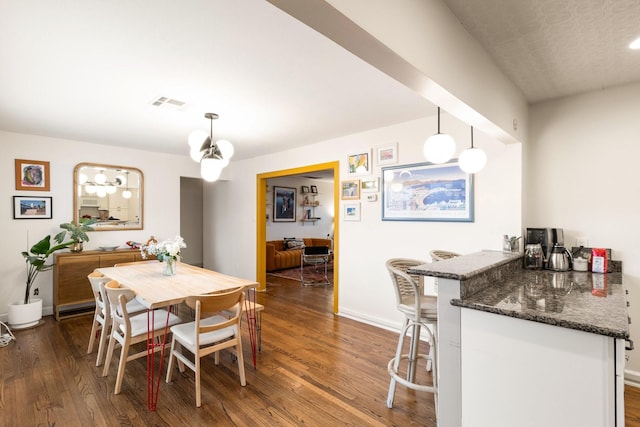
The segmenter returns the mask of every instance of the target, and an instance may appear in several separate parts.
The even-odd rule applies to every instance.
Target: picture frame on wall
[[[311,193],[316,194],[318,193],[318,190],[316,185],[311,185],[310,188]]]
[[[32,196],[13,196],[13,219],[52,219],[52,197]]]
[[[296,222],[296,217],[297,206],[296,197],[296,188],[275,186],[273,188],[273,222]]]
[[[395,164],[398,162],[398,142],[379,146],[375,148],[376,158],[377,165],[382,166],[386,165]]]
[[[363,193],[378,192],[379,190],[379,180],[378,176],[373,178],[361,179],[361,190]]]
[[[341,200],[360,200],[360,180],[346,180],[341,182]]]
[[[302,193],[309,193],[309,187],[305,185],[304,185],[300,187],[302,188],[301,189]]]
[[[42,161],[19,159],[15,159],[15,186],[16,190],[27,191],[50,191],[50,163],[46,161]]]
[[[348,156],[348,174],[351,175],[371,174],[371,160],[369,152],[361,152],[363,153],[353,154]]]
[[[344,221],[361,221],[361,216],[360,203],[358,202],[356,203],[352,202],[350,203],[345,203],[343,206],[343,217]]]
[[[474,222],[474,199],[473,174],[468,174],[461,170],[456,160],[443,164],[422,163],[382,168],[382,220],[464,222]]]

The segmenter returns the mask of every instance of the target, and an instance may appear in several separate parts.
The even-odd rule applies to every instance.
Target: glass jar
[[[524,268],[527,269],[539,270],[543,268],[544,261],[544,257],[542,249],[541,244],[527,244],[525,249],[524,262]]]

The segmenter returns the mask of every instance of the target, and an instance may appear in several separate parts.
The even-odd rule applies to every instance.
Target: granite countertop
[[[477,253],[414,267],[410,272],[429,276],[459,280],[461,284],[461,298],[452,300],[451,305],[478,310],[622,339],[630,339],[626,294],[622,281],[622,273],[556,272],[545,270],[526,270],[522,268],[522,254],[505,254],[495,251],[483,251]]]
[[[481,291],[466,298],[451,301],[454,305],[562,327],[624,339],[629,339],[629,325],[626,307],[626,292],[622,284],[622,273],[603,274],[586,272],[572,272],[532,271],[522,270],[520,274],[516,274]]]
[[[486,250],[479,252],[421,265],[410,269],[409,272],[428,276],[458,280],[467,280],[500,266],[510,263],[517,259],[522,258],[524,254],[518,253],[504,253],[500,251],[495,251]]]

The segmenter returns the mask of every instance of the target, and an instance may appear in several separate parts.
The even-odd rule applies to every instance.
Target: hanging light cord
[[[438,105],[437,110],[437,118],[438,116],[437,125],[437,133],[440,134],[440,108]]]
[[[473,136],[474,138],[473,126],[471,126],[471,147],[473,150],[474,146],[474,141]]]

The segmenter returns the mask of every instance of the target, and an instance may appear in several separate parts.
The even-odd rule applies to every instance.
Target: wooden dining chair
[[[110,280],[98,272],[92,272],[87,276],[91,286],[95,301],[95,309],[87,352],[88,355],[93,352],[97,335],[100,333],[98,344],[98,353],[96,359],[96,366],[101,366],[104,353],[111,328],[111,308],[104,289],[104,285]],[[127,303],[127,310],[130,314],[147,310],[143,305],[135,299]]]
[[[188,366],[195,374],[196,400],[196,406],[201,407],[201,358],[214,353],[214,364],[219,365],[219,351],[228,348],[232,350],[237,360],[241,385],[246,386],[241,337],[241,317],[244,298],[244,289],[238,288],[228,292],[194,296],[188,297],[185,302],[190,307],[195,309],[195,321],[171,327],[171,331],[173,335],[166,379],[167,384],[171,382],[175,359],[177,360],[180,372],[184,372],[184,365]],[[203,318],[204,313],[230,312],[232,315],[228,318],[219,314]],[[183,353],[183,349],[194,355],[194,363]]]
[[[135,299],[135,295],[132,290],[120,287],[117,281],[111,280],[104,286],[111,309],[112,324],[110,338],[102,376],[107,376],[116,343],[120,344],[121,349],[114,394],[120,394],[126,362],[147,356],[147,349],[137,353],[129,354],[129,347],[134,344],[147,341],[148,332],[152,329],[157,340],[163,339],[166,325],[172,326],[182,322],[179,317],[162,309],[157,309],[150,313],[144,313],[131,316],[127,309],[127,303]],[[163,350],[163,345],[155,345],[154,353]],[[149,324],[148,319],[154,318],[153,324]]]

